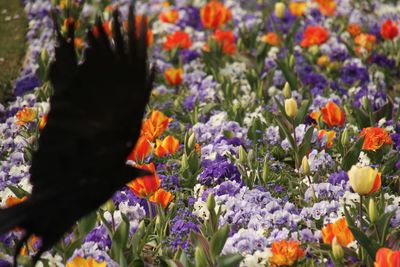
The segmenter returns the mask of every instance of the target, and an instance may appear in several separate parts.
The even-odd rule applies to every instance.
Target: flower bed
[[[266,1],[154,1],[136,3],[136,13],[147,15],[149,52],[158,72],[149,109],[143,121],[141,137],[128,158],[128,164],[138,165],[155,173],[132,181],[95,212],[81,220],[52,250],[44,254],[41,261],[44,266],[210,266],[386,266],[399,266],[400,260],[398,229],[400,222],[400,179],[399,70],[398,5],[373,1],[328,0],[274,2]],[[31,189],[29,182],[29,166],[41,129],[45,127],[52,87],[48,80],[48,69],[54,54],[53,27],[50,11],[53,7],[58,13],[59,24],[72,19],[76,26],[75,46],[78,54],[82,55],[85,45],[85,29],[91,25],[100,10],[105,31],[111,33],[111,12],[118,7],[125,21],[130,1],[42,1],[24,4],[29,20],[27,64],[15,84],[16,100],[1,110],[0,177],[0,199],[2,208],[24,201]],[[23,233],[17,229],[0,237],[0,266],[12,263],[13,247]],[[20,254],[20,263],[28,265],[28,257],[34,255],[40,246],[40,236],[30,239]],[[145,18],[137,16],[137,22]]]

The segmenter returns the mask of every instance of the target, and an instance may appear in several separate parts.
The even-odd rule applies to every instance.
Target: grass
[[[25,52],[25,45],[26,41],[25,39],[27,23],[23,8],[18,0],[0,0],[0,102],[3,102],[7,97],[10,92],[12,86],[12,82],[17,76],[20,70]]]

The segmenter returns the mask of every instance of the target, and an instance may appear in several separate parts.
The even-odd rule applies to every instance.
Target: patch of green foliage
[[[25,54],[25,48],[26,40],[25,40],[27,24],[23,7],[20,3],[20,1],[14,0],[0,0],[0,102],[4,102],[9,94],[12,87],[12,82],[17,76],[23,63],[23,59]]]

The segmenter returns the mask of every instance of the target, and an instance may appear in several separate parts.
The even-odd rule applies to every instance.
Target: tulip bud
[[[242,145],[241,147],[240,145],[239,150],[239,159],[240,163],[245,163],[247,160],[247,153]]]
[[[190,151],[193,150],[194,146],[195,146],[196,142],[195,134],[193,133],[189,136],[188,141],[188,147]]]
[[[292,118],[296,117],[297,113],[298,113],[298,109],[296,100],[294,98],[290,98],[285,100],[285,111],[288,116]]]
[[[156,218],[155,225],[156,229],[160,229],[162,225],[161,223],[161,219],[159,215],[157,215]]]
[[[341,143],[344,147],[345,146],[348,144],[348,131],[346,127],[342,134],[341,139]]]
[[[369,108],[369,101],[367,97],[368,96],[363,96],[362,99],[362,105],[365,110],[368,110]]]
[[[292,70],[294,68],[295,64],[295,58],[293,54],[291,56],[290,54],[289,61],[289,66]]]
[[[115,209],[115,207],[114,203],[111,199],[109,200],[105,203],[102,206],[103,209],[110,212],[111,213],[113,213]]]
[[[314,45],[310,47],[309,47],[308,51],[313,55],[315,56],[316,55],[320,52],[319,46],[315,45]]]
[[[306,175],[309,175],[311,173],[309,164],[307,156],[304,156],[302,160],[301,166],[302,168],[302,173]]]
[[[277,2],[276,4],[275,2],[274,12],[275,16],[281,19],[283,18],[285,14],[286,8],[285,4],[281,2]]]
[[[371,198],[369,202],[369,206],[368,211],[369,218],[371,222],[371,223],[375,223],[377,219],[378,215],[377,207],[375,202],[373,198]]]
[[[322,55],[324,56],[320,56],[317,60],[317,64],[320,66],[325,67],[329,64],[329,57],[326,55]]]
[[[344,258],[344,253],[343,249],[339,243],[338,242],[335,236],[332,241],[332,253],[334,258],[339,261]]]
[[[254,161],[255,157],[255,153],[253,149],[250,149],[248,155],[248,157],[247,157],[249,165]]]
[[[283,89],[283,95],[285,98],[286,99],[290,99],[292,96],[290,84],[287,82],[286,82]]]
[[[184,170],[185,170],[189,168],[189,164],[187,155],[184,153],[182,156],[181,165],[181,169]]]
[[[41,59],[44,64],[45,64],[47,63],[49,58],[48,53],[46,49],[42,49],[41,54]]]
[[[262,180],[265,185],[267,181],[268,171],[267,160],[268,162],[267,158],[268,157],[266,157],[263,164]]]
[[[215,198],[213,193],[210,193],[207,198],[207,202],[206,200],[208,210],[211,211],[213,211],[214,210],[216,205]]]

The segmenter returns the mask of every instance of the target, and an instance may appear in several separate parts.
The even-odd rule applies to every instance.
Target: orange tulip
[[[271,249],[272,255],[269,259],[269,266],[273,267],[278,266],[290,266],[299,260],[304,256],[305,252],[300,246],[300,241],[289,241],[283,240],[281,241],[276,241],[272,243],[272,247]]]
[[[159,20],[165,23],[169,23],[174,24],[178,19],[179,21],[179,12],[177,10],[173,10],[172,8],[172,10],[161,12],[159,16]]]
[[[174,198],[174,197],[170,192],[166,191],[163,189],[159,189],[149,198],[150,202],[151,202],[159,204],[165,209],[168,205]]]
[[[232,17],[231,11],[227,8],[221,3],[217,1],[211,1],[203,7],[201,8],[200,13],[201,20],[204,27],[208,29],[218,29],[231,19]]]
[[[172,136],[168,136],[163,140],[156,140],[156,146],[155,153],[158,157],[162,157],[168,154],[173,154],[178,150],[179,146],[179,140]]]
[[[131,160],[136,162],[138,161],[142,161],[151,153],[152,149],[152,147],[150,143],[145,136],[140,136],[134,148],[128,157],[128,160]]]
[[[400,265],[400,250],[398,250],[394,251],[388,248],[383,247],[378,250],[376,254],[376,258],[375,260],[374,267],[399,267]]]
[[[303,16],[307,7],[307,2],[293,2],[289,3],[289,9],[291,13],[295,16]]]
[[[177,68],[171,67],[167,69],[166,69],[164,73],[165,79],[167,80],[168,84],[172,86],[176,86],[181,84],[183,80],[183,69],[181,68]]]
[[[354,37],[360,34],[361,32],[361,28],[359,24],[353,23],[351,24],[349,24],[347,28],[347,31]]]
[[[329,127],[336,126],[340,126],[344,124],[345,120],[345,113],[341,110],[337,104],[332,101],[329,101],[321,110],[322,119]]]
[[[185,32],[179,31],[176,32],[171,34],[167,36],[167,40],[166,41],[163,45],[164,50],[169,51],[180,48],[181,49],[187,49],[191,47],[192,43],[189,34]]]
[[[39,129],[42,130],[45,126],[47,122],[47,120],[48,114],[46,114],[40,119],[39,124]]]
[[[32,108],[26,107],[21,110],[17,112],[15,116],[16,116],[17,120],[16,124],[21,126],[27,123],[32,121],[36,118],[37,114],[36,110]]]
[[[392,144],[392,140],[388,133],[387,134],[386,130],[378,127],[368,127],[363,129],[360,135],[360,137],[362,136],[366,136],[365,137],[362,149],[364,150],[375,151],[384,145],[388,145]]]
[[[149,118],[145,120],[142,126],[141,133],[141,135],[146,137],[149,141],[153,141],[156,138],[162,135],[162,134],[169,124],[173,119],[168,117],[161,112],[156,110],[151,112],[151,114]]]
[[[282,43],[281,42],[278,35],[274,32],[269,32],[263,36],[261,40],[266,43],[272,46],[278,46]]]
[[[326,16],[333,16],[336,10],[336,6],[337,6],[336,2],[333,0],[315,0],[319,5],[319,9],[322,14]]]
[[[324,28],[318,25],[314,26],[308,26],[305,30],[303,35],[303,39],[300,44],[303,47],[309,47],[315,45],[320,45],[324,43],[328,40],[329,36],[329,32]]]
[[[369,52],[372,50],[374,45],[376,41],[376,36],[372,34],[368,34],[362,33],[358,35],[357,35],[354,40],[356,45],[358,45],[358,48],[356,48],[356,51],[359,51],[360,48],[364,48],[365,49]]]
[[[128,183],[127,185],[132,192],[137,196],[143,198],[149,197],[155,193],[159,188],[161,182],[156,172],[155,168],[154,163],[150,163],[150,164],[139,165],[135,166],[141,169],[150,171],[154,174],[145,176],[139,177]]]
[[[348,228],[347,223],[345,218],[344,217],[337,220],[333,223],[329,224],[323,228],[322,229],[322,234],[323,242],[327,244],[332,244],[332,241],[335,236],[338,242],[341,246],[346,246],[353,241],[354,241],[354,237],[350,229]]]
[[[397,23],[393,23],[393,21],[389,19],[390,20],[387,20],[381,25],[380,32],[383,38],[387,40],[391,40],[397,37],[398,35],[398,28]]]
[[[327,148],[331,148],[333,145],[333,141],[336,136],[336,132],[334,131],[328,131],[321,129],[318,134],[318,138],[319,140],[323,138],[327,138],[326,143]]]
[[[216,30],[214,34],[213,35],[213,39],[216,40],[219,46],[222,46],[222,49],[223,53],[230,55],[235,53],[236,49],[235,41],[235,37],[232,31],[228,31]]]

